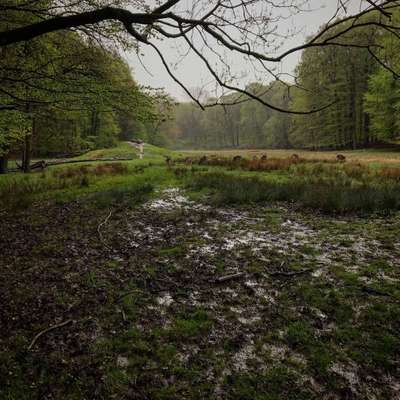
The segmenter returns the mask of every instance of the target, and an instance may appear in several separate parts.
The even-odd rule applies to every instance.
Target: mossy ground
[[[98,188],[88,193],[88,187],[70,189],[75,196],[53,199],[49,192],[38,193],[28,209],[1,209],[0,240],[0,399],[9,399],[308,399],[397,399],[400,385],[400,215],[396,212],[386,215],[327,215],[314,210],[302,210],[292,204],[261,201],[257,204],[215,205],[208,191],[185,192],[186,178],[161,166],[148,166],[143,172],[132,165],[128,174],[98,177]],[[36,334],[68,319],[70,324],[43,334],[29,351],[29,346]],[[218,283],[218,278],[242,272],[236,279]]]

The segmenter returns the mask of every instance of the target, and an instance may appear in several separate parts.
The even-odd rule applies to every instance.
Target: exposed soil
[[[295,210],[286,205],[220,208],[192,201],[177,189],[168,189],[140,207],[99,209],[84,201],[66,205],[44,204],[14,215],[1,215],[0,234],[0,398],[9,399],[381,399],[399,399],[400,381],[400,269],[400,221],[397,214],[390,217],[329,217]],[[69,320],[73,322],[42,334],[28,351],[35,334]],[[229,275],[233,277],[219,284],[217,279]]]

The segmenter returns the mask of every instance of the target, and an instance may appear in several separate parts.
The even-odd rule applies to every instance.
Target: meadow
[[[345,152],[347,162],[335,162],[336,153],[298,153],[300,160],[290,160],[291,152],[268,152],[268,162],[254,161],[252,153],[239,152],[248,160],[231,161],[236,152],[208,153],[207,163],[198,163],[204,152],[172,152],[149,145],[141,161],[133,148],[122,142],[117,148],[98,151],[80,157],[88,158],[132,156],[132,161],[99,162],[53,166],[41,172],[0,176],[0,253],[0,348],[0,399],[60,398],[67,399],[238,399],[242,400],[313,399],[397,399],[400,382],[400,293],[399,289],[400,231],[400,160],[394,152]],[[166,165],[165,156],[171,157],[174,163]]]
[[[289,150],[264,149],[230,149],[228,150],[201,150],[187,151],[181,152],[184,154],[201,157],[203,155],[214,156],[226,158],[231,158],[238,155],[251,160],[254,156],[259,157],[265,154],[267,154],[269,158],[287,158],[294,154],[295,154],[304,159],[335,160],[338,153],[345,155],[348,161],[353,162],[360,162],[369,164],[371,166],[385,164],[393,164],[393,166],[400,166],[400,151],[383,149],[364,149],[356,150],[334,151],[321,151],[299,150],[287,149]]]

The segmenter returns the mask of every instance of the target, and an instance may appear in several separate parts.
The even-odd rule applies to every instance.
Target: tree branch
[[[80,26],[97,24],[104,21],[115,20],[119,21],[126,26],[137,24],[148,25],[160,18],[160,14],[131,13],[130,11],[119,8],[107,7],[102,9],[66,16],[60,16],[22,27],[6,31],[0,32],[0,46],[3,46],[23,41],[27,41],[44,34],[61,30],[79,27]]]

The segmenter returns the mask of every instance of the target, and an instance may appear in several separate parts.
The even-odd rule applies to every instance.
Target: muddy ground
[[[0,399],[390,399],[400,399],[400,215],[368,217],[357,216],[337,217],[299,210],[287,204],[266,204],[248,207],[217,207],[190,200],[184,192],[172,188],[158,193],[157,197],[137,207],[93,208],[89,202],[79,201],[65,205],[43,204],[11,216],[3,212],[0,225]]]

